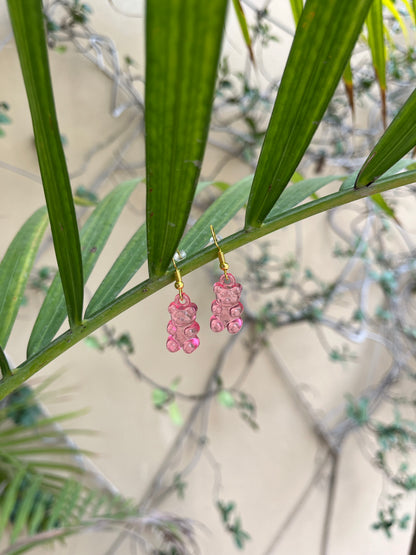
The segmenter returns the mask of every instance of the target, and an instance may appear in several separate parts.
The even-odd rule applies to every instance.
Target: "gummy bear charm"
[[[198,309],[197,305],[191,302],[189,296],[183,293],[181,302],[180,295],[176,295],[175,300],[169,305],[168,310],[171,316],[171,319],[168,324],[167,329],[169,336],[166,343],[167,349],[171,352],[175,352],[181,349],[186,353],[189,354],[199,347],[200,341],[197,335],[200,329],[199,325],[196,321],[196,313]]]
[[[240,316],[243,311],[243,305],[239,301],[242,289],[241,284],[237,283],[234,276],[229,272],[227,276],[221,275],[219,282],[215,283],[213,289],[216,295],[216,300],[212,301],[211,310],[213,314],[210,320],[210,326],[212,331],[219,332],[226,328],[230,334],[238,333],[244,323]]]

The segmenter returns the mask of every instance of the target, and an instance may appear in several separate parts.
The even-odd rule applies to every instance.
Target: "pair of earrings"
[[[211,309],[213,315],[210,320],[210,327],[212,331],[219,332],[225,329],[232,334],[238,333],[244,323],[241,317],[243,306],[240,301],[242,287],[228,270],[229,266],[219,245],[212,224],[210,227],[213,239],[218,251],[218,256],[221,270],[224,272],[219,281],[215,283],[213,289],[217,298],[212,302]],[[169,352],[175,352],[181,349],[189,354],[199,347],[200,341],[197,336],[200,327],[196,320],[197,305],[191,301],[188,295],[183,292],[184,285],[178,267],[173,259],[176,279],[175,286],[178,291],[174,301],[169,305],[168,310],[171,316],[167,329],[169,335],[166,345]]]

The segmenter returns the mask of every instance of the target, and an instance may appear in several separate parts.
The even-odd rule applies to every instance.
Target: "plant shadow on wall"
[[[233,2],[247,50],[245,71],[234,71],[226,56],[219,62],[227,0],[177,2],[148,0],[146,7],[146,46],[145,105],[138,90],[134,58],[127,56],[122,68],[114,42],[93,30],[89,5],[78,2],[46,1],[43,13],[41,1],[8,0],[8,4],[31,113],[46,206],[36,211],[16,234],[0,265],[2,304],[0,328],[1,405],[0,454],[0,534],[8,530],[10,545],[3,553],[20,553],[34,546],[86,530],[120,529],[108,553],[115,553],[129,536],[147,553],[185,553],[197,550],[193,521],[168,515],[156,509],[170,494],[185,495],[189,475],[202,456],[213,470],[214,500],[221,521],[237,548],[245,548],[251,538],[235,501],[222,492],[219,464],[209,444],[209,416],[216,402],[239,415],[250,428],[257,429],[256,402],[246,384],[256,358],[266,354],[306,416],[322,447],[310,482],[264,550],[272,553],[315,485],[328,470],[326,514],[319,551],[328,552],[338,468],[344,442],[354,432],[366,446],[365,454],[391,485],[372,527],[389,535],[408,524],[411,517],[400,508],[401,496],[416,488],[411,456],[415,442],[414,397],[409,393],[415,376],[415,304],[416,274],[414,237],[401,225],[400,206],[404,203],[413,210],[416,174],[413,160],[407,157],[416,144],[416,93],[410,88],[415,68],[414,31],[415,13],[408,4],[340,0],[324,6],[318,0],[290,1],[297,26],[283,76],[267,77],[263,54],[287,29],[266,9],[258,9],[249,2]],[[49,417],[25,381],[82,339],[98,350],[116,349],[126,366],[151,388],[153,404],[182,428],[142,498],[134,503],[122,497],[94,468],[58,424],[63,417]],[[202,391],[191,395],[181,391],[179,379],[166,388],[136,364],[134,342],[128,333],[115,330],[109,323],[118,315],[176,279],[172,259],[176,251],[183,254],[177,264],[183,276],[217,257],[217,247],[210,242],[210,224],[219,232],[232,220],[238,231],[219,242],[225,253],[257,241],[240,254],[247,271],[238,278],[245,286],[245,325],[241,336],[231,336],[218,353]],[[134,113],[135,131],[125,130],[125,147],[146,123],[146,158],[146,192],[146,221],[136,230],[89,301],[84,300],[84,287],[116,222],[142,176],[122,183],[100,200],[95,190],[72,191],[56,117],[48,65],[47,44],[62,53],[69,43],[112,79],[112,115],[128,110]],[[276,347],[279,327],[310,325],[332,364],[341,366],[358,364],[357,345],[376,343],[388,364],[378,364],[366,386],[322,417],[299,386]],[[325,211],[333,241],[326,254],[337,258],[340,270],[331,280],[318,269],[304,265],[302,242],[298,240],[293,257],[276,256],[274,250],[258,240],[264,235]],[[27,360],[11,370],[5,350],[29,281],[31,287],[46,292],[27,346]],[[223,166],[236,157],[254,168],[254,173],[231,186],[216,179]],[[34,264],[49,221],[58,272]],[[207,140],[224,153],[212,175],[200,181],[201,164]],[[231,350],[237,342],[245,346],[245,363],[232,383],[225,374]],[[386,128],[352,126],[350,113],[375,108]],[[147,260],[150,277],[135,287],[124,289]],[[6,133],[10,100],[0,103],[0,134]],[[79,233],[76,210],[89,211]],[[188,417],[182,422],[181,404],[193,403]],[[191,447],[188,462],[178,456]],[[86,155],[87,164],[103,144]],[[56,336],[67,318],[68,330]],[[120,138],[114,133],[105,146]],[[339,208],[361,198],[360,204]]]

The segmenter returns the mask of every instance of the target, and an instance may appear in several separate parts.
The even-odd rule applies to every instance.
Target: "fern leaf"
[[[77,514],[76,517],[78,521],[82,521],[83,520],[89,506],[95,496],[93,491],[89,490],[91,491],[86,492],[81,506],[80,506]]]
[[[31,513],[36,503],[36,499],[39,495],[40,491],[41,480],[40,476],[35,476],[29,487],[24,489],[24,495],[16,514],[13,527],[11,534],[11,543],[15,542],[24,529],[28,527],[29,519]]]
[[[0,539],[3,535],[6,527],[12,514],[16,504],[18,497],[20,486],[26,474],[26,471],[22,466],[14,476],[5,489],[1,497],[0,526]]]
[[[71,479],[70,482],[71,482],[70,486],[72,486],[68,489],[65,510],[61,517],[62,526],[67,527],[74,524],[75,518],[75,512],[80,501],[81,500],[82,486],[79,482]]]
[[[71,480],[66,480],[59,494],[54,497],[52,505],[50,509],[48,518],[45,525],[45,530],[50,530],[61,526],[61,515],[63,514],[67,499],[68,493],[71,488],[73,481]]]
[[[33,535],[40,530],[45,519],[48,507],[50,503],[50,496],[46,494],[41,492],[38,497],[36,503],[33,508],[30,519],[28,527],[28,534],[29,536]]]

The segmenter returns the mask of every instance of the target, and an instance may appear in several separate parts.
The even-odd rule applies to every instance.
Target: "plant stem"
[[[294,520],[298,515],[299,511],[303,508],[311,493],[316,488],[326,467],[328,462],[332,458],[328,450],[324,455],[322,460],[317,465],[310,479],[294,504],[274,535],[263,554],[264,555],[273,555],[276,551],[276,547]]]
[[[416,523],[415,521],[414,529],[410,546],[409,554],[407,555],[416,555]]]
[[[46,347],[25,361],[15,370],[11,376],[4,376],[0,383],[0,400],[13,391],[30,377],[71,347],[94,331],[137,303],[174,281],[175,273],[171,271],[157,278],[148,279],[128,291],[113,301],[79,325],[65,332]],[[229,252],[251,242],[272,232],[314,215],[368,196],[416,182],[416,169],[382,179],[368,187],[357,190],[352,189],[331,194],[283,213],[272,221],[266,221],[260,228],[240,230],[222,241],[221,245],[223,252]],[[183,276],[216,258],[217,252],[215,245],[211,245],[191,256],[180,268]]]
[[[328,555],[329,551],[328,549],[329,543],[330,531],[334,508],[336,489],[337,475],[338,477],[339,460],[340,454],[331,454],[332,459],[332,463],[330,476],[327,495],[327,503],[325,512],[325,516],[322,534],[321,542],[320,555]]]

